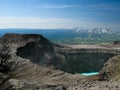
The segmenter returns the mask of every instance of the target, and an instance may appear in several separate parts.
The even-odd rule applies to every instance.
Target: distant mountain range
[[[88,29],[80,28],[75,28],[72,30],[80,33],[92,33],[96,34],[109,33],[109,34],[112,33],[112,30],[101,28]]]
[[[120,31],[116,31],[108,29],[98,28],[91,29],[79,28],[74,28],[72,29],[1,29],[0,32],[0,36],[4,35],[6,33],[22,33],[27,34],[32,33],[37,34],[41,34],[53,42],[57,43],[68,44],[92,44],[107,43],[112,43],[112,42],[120,40]]]

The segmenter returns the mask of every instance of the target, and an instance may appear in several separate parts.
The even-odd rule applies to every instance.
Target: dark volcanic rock
[[[24,35],[16,34],[7,34],[0,38],[0,90],[90,90],[89,88],[91,88],[91,90],[100,90],[108,89],[112,87],[109,81],[106,85],[106,82],[95,82],[88,82],[89,81],[95,81],[99,78],[100,80],[99,76],[91,77],[86,78],[79,74],[70,74],[59,70],[55,70],[55,68],[60,69],[58,68],[65,64],[66,63],[64,55],[62,55],[56,51],[56,48],[63,48],[64,50],[64,46],[56,45],[52,43],[41,35],[33,34],[22,34]],[[105,79],[104,75],[105,76],[109,79],[113,80],[115,79],[119,80],[119,55],[117,58],[113,58],[111,59],[106,63],[104,68],[100,71],[100,75],[101,75],[103,79]],[[115,90],[113,89],[119,88],[119,84],[116,83],[112,89]],[[82,84],[82,82],[86,82],[85,84]],[[110,72],[108,75],[108,71]],[[102,86],[105,88],[101,88]],[[79,86],[81,87],[76,87]],[[100,83],[100,87],[99,86]]]
[[[90,53],[86,51],[89,49],[83,49],[84,53],[79,52],[79,48],[78,50],[76,49],[75,53],[70,50],[68,51],[70,52],[66,52],[65,49],[72,49],[61,45],[57,45],[53,43],[52,43],[48,40],[42,36],[37,34],[5,34],[0,40],[0,42],[4,45],[2,45],[4,49],[0,51],[2,51],[2,53],[10,52],[14,52],[18,55],[17,56],[27,59],[28,59],[32,62],[37,64],[40,65],[44,66],[49,67],[60,70],[70,73],[75,73],[92,72],[97,72],[102,68],[104,64],[107,60],[115,55],[114,53],[104,53],[96,52]],[[62,54],[59,52],[63,49],[66,53]],[[80,50],[81,52],[81,49]]]
[[[42,36],[41,35],[31,34],[26,35],[26,34],[21,35],[19,34],[7,34],[0,38],[0,80],[0,90],[42,90],[67,90],[66,86],[71,86],[77,83],[78,84],[79,82],[77,81],[84,77],[80,75],[74,75],[66,73],[62,71],[57,70],[53,70],[53,68],[49,67],[50,65],[57,66],[58,62],[59,62],[57,59],[56,53],[54,50],[54,44],[49,41]],[[45,67],[42,66],[47,66]],[[74,83],[73,81],[74,79]]]
[[[115,56],[115,54],[105,53],[95,52],[97,53],[89,53],[86,51],[85,53],[81,53],[79,52],[74,54],[73,52],[73,54],[69,54],[65,55],[65,59],[66,63],[63,63],[61,67],[60,68],[61,70],[71,73],[77,73],[92,72],[98,72],[103,67],[105,62],[110,58],[114,56]]]
[[[4,50],[1,50],[3,54],[3,52],[5,53],[10,52],[16,52],[17,55],[23,58],[29,59],[31,62],[39,64],[44,66],[48,66],[47,67],[52,65],[56,67],[60,64],[60,61],[56,55],[55,51],[54,50],[54,44],[52,43],[41,35],[35,34],[22,34],[24,35],[16,34],[5,34],[0,40],[1,47],[3,47],[0,49],[4,49]],[[5,52],[5,50],[6,48],[7,51]]]
[[[56,66],[54,65],[59,65],[57,64],[61,62],[58,62],[54,49],[54,45],[50,42],[43,38],[41,38],[41,39],[37,41],[33,41],[26,44],[25,46],[18,48],[16,54],[21,57],[24,58],[31,60],[31,62],[36,63],[40,65],[43,65],[48,67],[48,66],[52,65]]]

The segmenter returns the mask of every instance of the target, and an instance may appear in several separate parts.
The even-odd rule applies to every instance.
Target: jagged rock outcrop
[[[96,88],[99,90],[103,90],[109,87],[112,87],[109,81],[108,82],[107,84],[103,82],[96,82],[97,79],[101,80],[119,80],[119,62],[120,56],[115,57],[111,59],[108,61],[100,72],[100,75],[96,76],[88,77],[87,78],[79,74],[70,74],[63,71],[57,70],[61,66],[68,61],[65,61],[65,56],[56,51],[56,48],[64,48],[64,46],[58,45],[56,45],[52,43],[41,35],[33,34],[22,34],[24,35],[18,34],[7,34],[0,38],[0,90],[89,90],[89,88],[92,88],[92,90],[96,90]],[[98,88],[99,84],[101,84],[100,87],[104,86],[103,85],[110,85],[110,86],[103,88]],[[119,84],[115,84],[114,88],[118,88]],[[92,83],[92,87],[88,86],[91,85],[91,81],[95,81]],[[65,48],[69,48],[67,47],[65,47]]]
[[[111,58],[105,63],[103,68],[101,69],[100,74],[100,78],[98,79],[103,80],[109,80],[116,81],[120,81],[120,55],[119,55],[117,56],[116,56],[112,58]]]
[[[41,35],[33,34],[26,35],[26,34],[21,35],[19,34],[5,34],[0,40],[2,48],[5,47],[3,48],[8,50],[9,48],[9,52],[16,52],[17,55],[23,58],[29,59],[34,63],[35,63],[46,66],[51,65],[55,65],[57,66],[59,62],[55,53],[54,48],[54,44],[52,43],[48,40],[42,36]],[[5,53],[5,50],[1,50],[4,51]]]
[[[103,66],[103,65],[107,60],[115,55],[114,53],[102,53],[100,51],[104,51],[104,47],[102,47],[103,49],[99,50],[97,50],[94,46],[94,50],[87,48],[85,49],[74,49],[73,51],[73,47],[65,46],[61,45],[57,45],[53,43],[52,43],[48,40],[42,36],[41,35],[33,34],[26,35],[26,34],[21,35],[19,34],[5,34],[0,40],[2,48],[6,49],[4,50],[0,50],[5,53],[7,52],[14,53],[12,52],[16,53],[17,56],[28,59],[32,62],[43,66],[48,67],[54,68],[60,70],[71,73],[75,73],[90,72],[96,72],[100,70]],[[61,53],[61,51],[63,51],[66,53]],[[90,51],[91,50],[91,52],[87,52]],[[96,53],[94,51],[95,49]]]
[[[53,62],[57,62],[57,57],[54,50],[54,44],[53,44],[42,36],[41,35],[27,34],[29,35],[23,34],[24,35],[16,34],[5,34],[0,40],[0,82],[0,90],[29,90],[38,90],[36,89],[43,90],[67,90],[68,85],[70,87],[80,84],[79,83],[83,77],[84,76],[82,76],[78,74],[74,75],[63,72],[64,71],[54,70],[52,66],[51,68],[49,65],[56,65],[58,64]],[[22,57],[18,57],[21,56],[22,54]],[[19,56],[16,55],[20,54],[19,55]],[[36,61],[33,60],[35,59]]]

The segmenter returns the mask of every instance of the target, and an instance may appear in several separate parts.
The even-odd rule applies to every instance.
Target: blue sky
[[[105,28],[116,29],[116,30],[120,29],[120,0],[0,0],[0,28],[73,28],[77,27],[92,28],[97,27],[101,28]]]

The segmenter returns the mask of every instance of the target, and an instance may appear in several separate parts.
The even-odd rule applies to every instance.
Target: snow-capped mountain
[[[109,29],[101,28],[88,29],[82,28],[75,28],[71,30],[78,33],[88,33],[101,34],[105,34],[109,33],[109,34],[113,32]]]
[[[100,33],[98,34],[103,33],[110,33],[108,34],[112,33],[112,31],[108,29],[102,28],[95,28],[91,31],[94,33]]]

